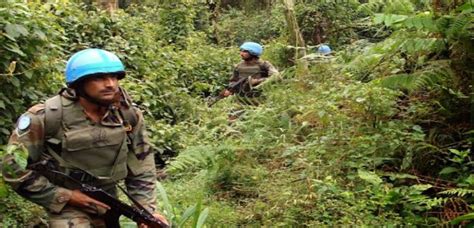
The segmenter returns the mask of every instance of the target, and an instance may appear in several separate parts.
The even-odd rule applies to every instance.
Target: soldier
[[[278,74],[278,70],[268,61],[260,60],[260,57],[263,52],[263,48],[260,44],[253,42],[244,42],[240,47],[240,54],[242,61],[234,67],[233,74],[229,81],[230,81],[230,85],[237,82],[242,81],[241,79],[249,78],[248,80],[243,82],[236,93],[242,97],[250,98],[259,96],[259,91],[252,88],[257,86],[267,79],[273,75]],[[228,89],[223,91],[223,96],[226,97],[234,93]]]
[[[84,194],[64,181],[58,184],[54,176],[45,176],[34,170],[32,165],[45,160],[50,162],[52,168],[80,181],[103,189],[112,195],[117,197],[116,181],[124,180],[128,193],[157,218],[167,223],[164,217],[156,212],[156,176],[154,156],[148,142],[142,113],[132,105],[130,98],[119,85],[119,80],[125,77],[124,65],[115,54],[101,49],[87,49],[76,53],[67,61],[65,76],[68,88],[62,89],[59,94],[49,99],[43,104],[38,104],[32,107],[17,120],[16,128],[9,139],[9,147],[15,149],[5,155],[3,162],[3,177],[18,194],[31,201],[44,207],[48,211],[50,227],[105,227],[104,213],[111,207]],[[26,161],[18,158],[25,154]],[[143,223],[139,226],[146,227]]]

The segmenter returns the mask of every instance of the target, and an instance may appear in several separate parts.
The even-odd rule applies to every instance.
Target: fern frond
[[[365,13],[371,15],[372,15],[378,12],[381,12],[382,9],[385,4],[385,1],[383,0],[370,0],[369,2],[362,4],[357,8],[358,12]]]
[[[425,30],[423,31],[437,32],[438,30],[436,22],[433,18],[433,14],[427,14],[424,13],[409,17],[404,21],[404,25],[408,28],[410,29]]]
[[[473,14],[463,13],[454,18],[447,31],[446,32],[446,36],[450,39],[458,39],[463,38],[472,37],[474,36],[472,30],[473,27],[474,29],[474,18]]]
[[[414,75],[408,74],[397,74],[399,75],[395,75],[381,79],[380,80],[382,86],[387,88],[396,89],[405,89],[409,91],[413,91],[417,89],[417,84],[419,83],[416,83],[417,79]]]
[[[408,54],[425,53],[438,53],[444,50],[446,50],[446,43],[444,39],[436,38],[414,38],[412,39],[407,39],[402,45],[402,50],[408,53]]]
[[[447,203],[450,199],[451,198],[444,198],[440,197],[430,198],[426,196],[420,197],[422,196],[418,196],[416,197],[410,197],[408,200],[409,202],[417,205],[421,205],[426,206],[429,208],[438,207],[442,206]]]
[[[469,195],[474,196],[474,190],[470,189],[462,188],[455,188],[444,191],[437,193],[441,195],[445,195],[454,196],[463,197],[467,195]]]
[[[170,173],[177,172],[182,172],[187,170],[191,170],[199,167],[203,167],[207,166],[212,162],[216,152],[209,147],[205,146],[197,146],[195,147],[190,147],[185,151],[184,151],[177,156],[175,160],[170,163],[167,169]]]
[[[384,12],[386,13],[399,14],[403,14],[407,15],[413,13],[415,10],[415,6],[412,2],[411,0],[391,0],[393,1],[388,1],[385,3]]]
[[[404,89],[410,92],[418,90],[424,88],[433,87],[436,85],[442,85],[446,84],[451,79],[452,73],[448,67],[442,67],[446,65],[441,61],[433,61],[432,65],[433,64],[437,63],[442,64],[436,67],[427,67],[423,70],[412,74],[404,74],[394,75],[389,77],[383,78],[378,81],[382,86],[393,89]]]
[[[391,14],[409,14],[413,13],[415,9],[415,5],[409,0],[370,0],[366,3],[362,4],[358,7],[358,12],[366,13],[372,15],[375,13],[382,13],[380,12]]]
[[[405,15],[393,14],[375,14],[374,23],[377,24],[384,23],[384,25],[389,27],[396,24],[402,23],[409,17]]]

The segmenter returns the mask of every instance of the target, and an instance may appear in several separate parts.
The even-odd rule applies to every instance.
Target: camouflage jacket
[[[3,159],[3,176],[6,182],[11,185],[14,190],[22,196],[29,200],[42,206],[52,212],[59,213],[68,202],[72,194],[72,190],[52,183],[46,178],[34,170],[28,169],[28,165],[37,161],[41,158],[38,155],[45,153],[46,149],[45,134],[45,104],[39,104],[32,107],[20,117],[12,134],[9,141],[9,147],[15,149],[6,154]],[[133,128],[129,136],[132,140],[131,147],[133,152],[128,151],[128,156],[134,156],[134,166],[139,167],[138,171],[130,169],[129,158],[127,161],[128,172],[126,172],[125,183],[129,194],[140,203],[152,212],[156,209],[156,174],[154,158],[149,145],[142,113],[138,109],[134,108],[137,115],[137,123]],[[78,114],[78,116],[83,115],[81,126],[88,125],[99,127],[105,127],[106,125],[123,123],[118,112],[111,107],[107,112],[100,123],[95,123],[88,119],[84,113]],[[74,94],[63,91],[61,95],[69,99],[74,107],[81,107]],[[110,192],[114,193],[115,189]],[[113,190],[115,188],[112,183]]]
[[[235,65],[232,76],[229,81],[231,82],[235,82],[242,78],[242,77],[246,77],[250,76],[253,78],[267,78],[274,75],[279,73],[277,69],[268,61],[264,61],[259,59],[260,60],[255,60],[250,62],[242,61],[236,65]]]
[[[245,104],[259,103],[260,101],[254,100],[262,94],[260,89],[255,89],[264,84],[264,83],[270,77],[275,78],[275,75],[279,75],[278,71],[271,63],[267,61],[257,60],[249,61],[242,61],[236,65],[234,69],[233,74],[229,81],[229,87],[235,87],[235,83],[244,82],[236,88],[235,94],[239,95],[239,99],[245,99],[239,102]],[[248,81],[247,78],[255,79],[255,82]],[[255,98],[253,101],[246,99],[248,98]]]

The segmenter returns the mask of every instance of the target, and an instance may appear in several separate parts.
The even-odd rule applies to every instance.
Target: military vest
[[[235,70],[235,74],[237,74],[239,80],[241,79],[250,77],[256,79],[269,77],[268,68],[263,61],[258,60],[255,64],[245,64],[242,62],[236,66]],[[252,104],[256,102],[252,100],[248,100],[248,98],[253,98],[261,96],[261,90],[252,89],[249,83],[244,83],[239,89],[238,93],[240,102],[246,104]]]
[[[60,95],[58,95],[45,101],[45,136],[48,152],[57,162],[61,171],[71,176],[78,174],[75,178],[85,182],[92,181],[88,179],[92,176],[96,185],[103,185],[111,183],[124,178],[127,176],[127,158],[131,142],[127,134],[130,130],[130,126],[136,124],[136,114],[131,110],[121,114],[119,109],[109,111],[115,111],[114,116],[123,116],[123,120],[116,123],[112,122],[91,123],[84,115],[82,106],[78,102],[66,98]]]
[[[268,77],[268,69],[265,65],[265,62],[260,60],[256,62],[258,63],[256,64],[249,65],[247,64],[241,63],[236,66],[235,70],[238,75],[239,79],[244,78],[252,77],[253,78],[261,78]]]

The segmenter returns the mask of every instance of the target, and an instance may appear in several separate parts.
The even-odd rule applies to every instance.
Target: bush
[[[2,3],[0,6],[3,10],[0,11],[0,28],[3,32],[0,35],[0,75],[0,109],[2,113],[0,120],[0,144],[4,144],[11,128],[13,127],[12,123],[26,108],[59,88],[61,84],[61,75],[59,72],[64,66],[63,58],[64,58],[62,46],[64,44],[63,33],[58,24],[54,22],[54,17],[48,11],[48,7],[34,4],[29,5],[18,3]]]

